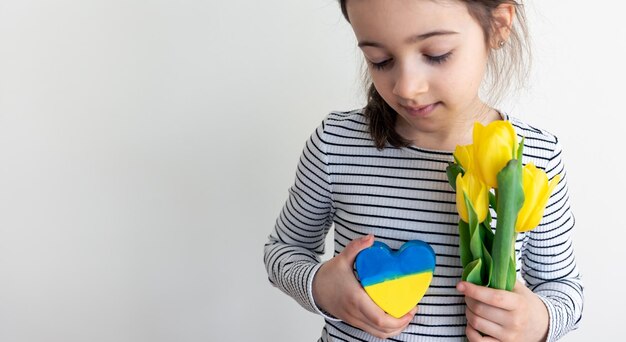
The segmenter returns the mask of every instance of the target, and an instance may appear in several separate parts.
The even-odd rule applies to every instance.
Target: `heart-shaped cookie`
[[[403,244],[399,250],[394,252],[384,243],[377,241],[370,247],[363,250],[357,255],[355,263],[357,275],[361,284],[370,297],[376,304],[393,317],[400,318],[416,306],[426,292],[432,280],[435,267],[435,253],[431,246],[425,242],[417,240],[412,240]]]

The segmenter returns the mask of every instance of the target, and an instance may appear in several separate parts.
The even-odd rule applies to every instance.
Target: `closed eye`
[[[381,62],[376,63],[370,62],[371,65],[377,70],[382,70],[386,68],[390,65],[391,61],[391,59],[388,59]]]
[[[424,55],[428,63],[433,65],[437,65],[445,63],[452,55],[452,51],[449,52],[442,55],[434,56]],[[375,70],[383,70],[389,67],[394,59],[388,59],[381,62],[373,63],[375,62],[369,62]]]
[[[431,56],[425,55],[426,58],[428,63],[433,64],[441,64],[447,61],[452,54],[452,52],[448,52],[448,53],[442,55],[436,56]]]

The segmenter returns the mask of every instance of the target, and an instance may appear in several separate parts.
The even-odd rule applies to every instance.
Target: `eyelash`
[[[427,56],[427,58],[431,64],[441,64],[447,61],[452,54],[452,52],[448,52],[448,53],[438,56]]]
[[[448,52],[448,53],[438,56],[426,56],[428,64],[437,65],[445,63],[449,58],[452,54],[452,52]],[[372,66],[377,70],[382,70],[386,69],[391,61],[391,59],[388,59],[384,61],[379,63],[371,63]]]

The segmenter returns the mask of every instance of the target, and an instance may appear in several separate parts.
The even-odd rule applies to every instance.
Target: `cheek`
[[[473,63],[468,65],[468,63],[455,63],[450,66],[441,76],[439,84],[446,89],[448,93],[456,98],[471,99],[477,96],[484,73],[485,69],[485,66],[478,63]]]
[[[373,83],[376,89],[381,96],[387,101],[392,94],[393,90],[393,81],[389,74],[390,73],[384,73],[376,72],[372,73],[370,70],[370,76]]]

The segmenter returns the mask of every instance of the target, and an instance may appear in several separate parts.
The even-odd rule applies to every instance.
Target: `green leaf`
[[[468,224],[469,228],[470,240],[470,250],[474,259],[482,257],[482,246],[483,244],[481,235],[477,225],[479,225],[476,213],[471,202],[466,194],[464,192],[464,197],[466,205],[468,212],[469,223]]]
[[[481,232],[481,239],[487,250],[492,251],[493,243],[495,236],[491,228],[490,217],[488,214],[488,220],[487,220],[481,224],[479,228]]]
[[[469,225],[465,222],[463,220],[459,220],[459,242],[461,262],[462,266],[464,267],[472,261],[472,256],[470,248],[470,240]]]
[[[497,210],[497,200],[496,196],[493,192],[489,191],[489,204],[496,212]]]
[[[482,263],[481,259],[476,259],[468,264],[464,269],[462,277],[462,280],[478,285],[482,285],[481,272],[482,267]]]
[[[447,178],[449,183],[456,192],[456,183],[457,175],[459,174],[464,175],[465,171],[458,162],[456,163],[449,163],[446,169]],[[456,161],[456,156],[455,159]]]
[[[512,247],[515,235],[515,224],[519,211],[523,205],[524,197],[522,185],[522,176],[521,161],[513,159],[497,174],[498,186],[497,207],[498,205],[496,231],[492,249],[493,267],[493,273],[491,287],[498,289],[505,289],[507,285],[509,265]]]
[[[523,151],[525,138],[523,136],[522,139],[519,145],[517,153],[517,158],[515,158],[521,162],[522,160]]]
[[[509,260],[509,264],[507,277],[506,284],[506,290],[511,291],[513,288],[515,284],[516,280],[516,265],[515,260],[512,256]]]
[[[491,281],[492,273],[493,269],[492,258],[489,252],[483,244],[483,251],[481,261],[482,259],[482,264],[483,264],[481,272],[482,284],[485,286],[489,286],[489,285]]]

